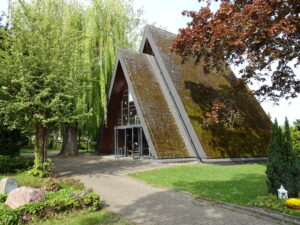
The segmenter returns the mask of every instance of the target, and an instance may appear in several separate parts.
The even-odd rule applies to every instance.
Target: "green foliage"
[[[44,136],[41,140],[36,142],[36,153],[39,154],[37,163],[43,163],[46,150],[43,146],[47,146],[47,132],[64,124],[71,124],[80,128],[85,135],[95,138],[98,133],[106,111],[107,101],[107,94],[118,48],[134,47],[137,36],[136,32],[139,22],[139,14],[134,11],[131,1],[117,0],[94,0],[87,6],[78,0],[34,0],[30,1],[20,0],[11,0],[8,15],[9,29],[3,32],[1,28],[0,69],[0,118],[3,119],[3,123],[11,128],[21,127],[26,130],[35,130],[35,134],[42,127],[46,131]],[[40,139],[39,135],[35,136]]]
[[[75,188],[75,187],[65,185],[64,187],[57,192],[50,192],[46,193],[46,201],[42,202],[32,202],[27,204],[20,207],[15,210],[10,209],[3,204],[0,204],[0,224],[20,224],[28,222],[32,217],[45,218],[49,218],[58,213],[62,213],[69,212],[76,210],[87,209],[90,211],[97,211],[101,209],[100,198],[98,194],[92,193],[87,193],[83,191],[85,190]]]
[[[286,118],[284,133],[278,125],[277,121],[276,119],[274,123],[272,129],[272,137],[269,146],[269,156],[267,164],[267,171],[266,169],[268,191],[276,196],[277,190],[282,184],[288,191],[289,197],[297,197],[300,190],[300,163],[298,158],[293,151],[290,129],[287,119]]]
[[[91,113],[88,119],[79,121],[79,127],[81,130],[83,135],[91,137],[91,139],[95,139],[100,131],[101,125],[104,121],[106,116],[107,100],[108,98],[107,93],[110,85],[118,49],[123,48],[131,49],[135,48],[136,43],[139,36],[140,11],[135,12],[131,1],[125,0],[94,0],[91,5],[87,9],[85,15],[85,33],[86,37],[84,41],[85,47],[84,59],[87,63],[85,65],[88,71],[85,75],[89,82],[84,95],[78,101],[78,103],[83,102],[87,104],[87,110]]]
[[[56,192],[60,190],[61,188],[61,186],[59,180],[58,180],[54,178],[48,178],[44,184],[43,187],[46,192]]]
[[[67,178],[69,179],[64,179],[60,181],[61,186],[65,187],[70,186],[71,186],[77,189],[84,189],[84,185],[80,180],[71,178]]]
[[[28,174],[31,175],[39,177],[49,177],[51,175],[53,168],[54,163],[53,162],[51,159],[48,159],[46,162],[42,163],[35,163],[32,169],[28,171]],[[36,158],[35,159],[36,161]]]
[[[1,203],[5,202],[7,198],[7,194],[0,194],[0,203]]]
[[[281,212],[289,214],[300,217],[300,212],[297,212],[288,208],[287,207],[285,203],[285,199],[280,199],[275,196],[271,194],[264,196],[259,196],[251,201],[248,205],[251,206],[259,207],[267,209]]]
[[[22,170],[26,170],[32,167],[33,165],[33,160],[29,158],[19,157],[13,157],[0,155],[0,173],[13,173]]]
[[[296,153],[298,156],[299,158],[300,156],[300,120],[296,120],[294,123],[294,127],[291,128],[291,133],[293,144],[293,148]]]
[[[4,126],[1,124],[1,120],[0,122],[0,155],[14,156],[18,156],[20,153],[20,148],[22,144],[22,138],[23,138],[20,131],[15,129],[16,130],[9,130]]]
[[[17,212],[11,209],[6,205],[4,204],[0,204],[0,224],[11,225],[21,225],[22,223],[22,222]]]

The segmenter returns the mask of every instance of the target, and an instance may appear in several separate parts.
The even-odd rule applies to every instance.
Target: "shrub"
[[[11,131],[6,128],[2,125],[0,125],[1,126],[0,131],[0,155],[13,156],[18,156],[20,153],[20,149],[23,143],[26,139],[26,138],[24,135],[23,136],[19,130],[13,130]]]
[[[0,155],[0,173],[13,173],[22,170],[26,170],[32,167],[33,165],[33,159],[21,157],[13,157]]]
[[[298,158],[293,150],[290,129],[287,119],[286,118],[285,125],[285,129],[284,133],[278,125],[276,119],[272,129],[272,137],[269,146],[269,157],[267,163],[267,171],[266,169],[268,192],[277,195],[277,190],[282,184],[288,191],[288,195],[292,197],[297,197],[298,193],[300,190],[300,163]]]

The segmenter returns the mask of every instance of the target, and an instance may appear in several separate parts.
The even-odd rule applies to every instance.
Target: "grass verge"
[[[201,164],[197,165],[182,165],[173,167],[154,170],[131,174],[128,176],[143,180],[148,183],[154,184],[160,187],[173,188],[185,191],[200,197],[207,197],[213,200],[223,201],[235,204],[246,205],[251,200],[258,196],[267,194],[265,179],[265,172],[266,166],[257,164],[226,166],[221,166],[206,164]]]
[[[267,191],[265,169],[266,171],[266,166],[261,164],[250,164],[227,166],[222,166],[207,164],[198,164],[196,165],[182,165],[166,168],[129,174],[129,176],[142,180],[160,187],[169,188],[173,188],[188,192],[197,197],[205,197],[213,200],[227,202],[234,204],[248,206],[254,206],[276,211],[283,212],[300,218],[300,212],[288,209],[283,200],[277,198],[276,196],[268,195]]]
[[[16,180],[17,180],[19,186],[27,186],[35,188],[39,188],[42,187],[43,183],[45,179],[46,178],[33,177],[35,176],[28,175],[26,171],[24,172],[13,174],[0,174],[0,180],[7,177],[13,178]]]

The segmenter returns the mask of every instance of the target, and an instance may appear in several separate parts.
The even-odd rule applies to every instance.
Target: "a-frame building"
[[[193,61],[183,63],[180,57],[169,51],[175,35],[169,32],[150,26],[146,26],[141,48],[139,53],[126,50],[119,50],[117,61],[110,88],[107,118],[107,122],[102,128],[97,151],[100,154],[114,154],[118,156],[148,157],[160,159],[171,158],[197,158],[203,161],[208,161],[232,159],[256,159],[267,156],[267,147],[270,136],[271,122],[255,98],[247,93],[246,88],[240,91],[233,96],[228,93],[237,80],[235,76],[229,68],[225,67],[222,71],[214,70],[207,71],[202,61],[195,65]],[[219,98],[228,99],[236,105],[243,116],[242,120],[238,126],[229,128],[221,126],[204,127],[203,120],[209,103]]]

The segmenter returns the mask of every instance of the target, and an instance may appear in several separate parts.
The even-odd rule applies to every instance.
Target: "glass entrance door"
[[[131,157],[135,159],[141,158],[141,157],[145,158],[149,158],[150,154],[148,144],[145,137],[142,127],[131,127],[125,126],[127,127],[116,127],[115,130],[115,157]]]

